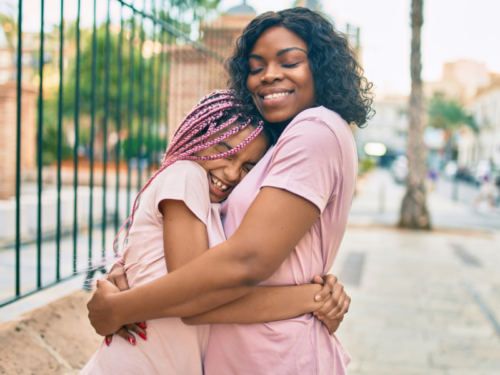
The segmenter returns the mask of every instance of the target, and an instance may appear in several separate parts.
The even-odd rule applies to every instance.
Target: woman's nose
[[[272,83],[275,81],[283,80],[284,78],[282,70],[277,66],[274,64],[270,64],[265,71],[265,72],[261,79],[261,82]]]

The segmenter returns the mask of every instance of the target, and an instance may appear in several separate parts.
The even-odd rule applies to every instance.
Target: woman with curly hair
[[[123,293],[110,282],[102,281],[88,306],[90,320],[97,332],[103,335],[111,334],[126,324],[155,318],[181,316],[186,324],[213,323],[204,365],[207,374],[344,374],[351,357],[337,339],[311,314],[274,322],[249,324],[216,324],[229,321],[214,309],[252,293],[256,286],[296,285],[310,283],[316,274],[325,274],[333,264],[345,232],[357,174],[357,153],[349,124],[363,125],[371,113],[371,85],[365,79],[345,36],[335,31],[331,23],[320,14],[303,8],[296,8],[277,12],[269,12],[256,17],[245,29],[227,66],[230,76],[230,86],[249,111],[258,111],[265,120],[267,126],[278,138],[277,142],[233,192],[222,207],[224,229],[228,240],[211,249],[172,273]],[[349,306],[350,299],[337,282],[333,294],[338,305],[325,317],[317,313],[328,326],[338,326]],[[314,299],[319,300],[326,296],[319,294]]]

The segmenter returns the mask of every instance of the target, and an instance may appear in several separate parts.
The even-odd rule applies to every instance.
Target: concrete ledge
[[[0,324],[0,374],[30,374],[42,375],[77,374],[98,348],[102,342],[102,337],[96,334],[88,321],[86,304],[91,297],[91,293],[82,290],[73,293],[61,299],[25,314],[14,320]]]

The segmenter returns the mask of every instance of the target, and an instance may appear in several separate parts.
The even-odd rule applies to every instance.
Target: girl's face
[[[277,26],[265,30],[256,42],[249,56],[249,65],[250,71],[247,81],[247,87],[252,95],[254,102],[265,120],[271,123],[280,123],[288,121],[304,110],[313,107],[315,100],[314,83],[312,73],[309,66],[307,44],[298,35],[283,27]]]
[[[260,133],[254,140],[233,155],[225,158],[208,161],[195,161],[206,170],[209,184],[209,193],[211,202],[216,203],[223,201],[264,155],[268,148],[268,141],[264,134]],[[207,156],[219,154],[229,151],[244,141],[255,129],[248,125],[246,128],[218,143],[195,154],[198,156]],[[222,134],[223,131],[212,136],[211,139],[214,139]]]

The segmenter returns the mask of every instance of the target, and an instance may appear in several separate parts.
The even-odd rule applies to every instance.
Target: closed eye
[[[249,71],[250,76],[251,75],[253,75],[257,74],[263,70],[262,68],[257,70],[251,71]]]
[[[282,66],[286,68],[291,68],[295,67],[300,63],[295,63],[293,64],[283,64]]]

